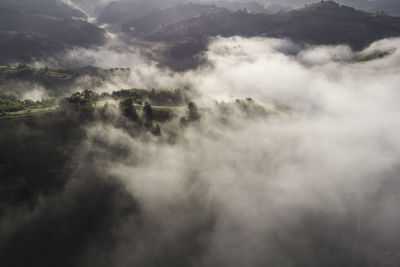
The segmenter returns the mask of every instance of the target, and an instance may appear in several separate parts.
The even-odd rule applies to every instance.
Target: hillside
[[[358,0],[341,0],[340,2],[347,5],[364,10],[366,10],[372,12],[376,12],[378,11],[387,13],[391,15],[400,16],[400,1],[396,0],[380,0],[376,1]]]
[[[202,13],[212,10],[216,6],[210,5],[205,5],[189,3],[166,8],[160,8],[154,9],[146,15],[129,20],[122,25],[122,30],[132,35],[137,36],[150,32],[161,26],[170,24],[174,23],[191,18]]]
[[[86,15],[82,12],[69,6],[65,4],[60,1],[48,0],[0,0],[0,14],[2,15],[20,13],[41,15],[67,19],[76,18],[85,19]]]
[[[278,14],[274,16],[283,22],[275,27],[265,34],[278,37],[289,37],[297,41],[315,44],[348,44],[354,49],[361,49],[374,41],[385,38],[399,36],[400,34],[400,18],[372,13],[368,13],[345,6],[341,6],[333,2],[320,2],[322,3],[313,4],[301,9],[292,11],[287,14]]]
[[[400,18],[381,14],[369,13],[329,1],[312,4],[300,9],[272,14],[263,13],[255,14],[243,11],[234,12],[221,8],[216,8],[186,20],[162,26],[147,34],[145,38],[149,40],[179,43],[194,40],[198,43],[203,43],[208,36],[231,36],[235,35],[244,36],[266,36],[292,39],[297,42],[302,42],[310,44],[325,44],[329,45],[342,44],[348,44],[354,49],[361,49],[372,42],[383,38],[400,36]]]
[[[232,11],[245,10],[245,9],[251,12],[258,13],[264,12],[266,10],[265,9],[264,5],[256,1],[241,2],[237,1],[217,0],[215,1],[204,1],[204,3],[213,4],[218,7],[225,8]]]
[[[58,97],[66,95],[71,91],[75,91],[77,85],[74,83],[80,78],[86,77],[85,83],[87,87],[93,87],[98,86],[108,79],[113,76],[123,77],[129,75],[129,69],[120,68],[116,69],[103,69],[92,67],[85,67],[65,69],[33,68],[22,64],[15,66],[0,66],[0,92],[5,93],[10,93],[15,94],[20,97],[30,90],[32,90],[32,85],[35,87],[37,85],[44,89],[47,95],[54,97]]]
[[[0,57],[1,63],[7,63],[15,61],[24,62],[28,61],[34,58],[39,58],[52,55],[69,47],[77,46],[86,47],[104,43],[105,39],[105,32],[98,27],[85,21],[86,16],[83,13],[68,6],[54,1],[46,0],[36,0],[32,1],[22,0],[13,1],[5,0],[0,0],[0,29],[1,33],[0,48],[1,48]]]
[[[180,2],[177,0],[148,0],[144,1],[138,0],[139,1],[125,0],[119,1],[112,1],[107,5],[105,7],[99,16],[97,20],[101,23],[118,24],[122,24],[132,19],[146,15],[154,9],[159,8],[163,8],[175,5]]]
[[[101,44],[104,40],[104,34],[103,30],[94,25],[81,20],[61,18],[54,17],[35,14],[17,13],[8,13],[0,16],[0,28],[10,32],[36,33],[48,36],[70,45],[87,46],[95,44]]]
[[[62,42],[50,37],[35,33],[29,33],[15,32],[0,30],[0,62],[3,64],[14,63],[15,61],[20,62],[28,62],[33,59],[38,58],[42,58],[53,55],[60,51],[64,50],[69,46]]]

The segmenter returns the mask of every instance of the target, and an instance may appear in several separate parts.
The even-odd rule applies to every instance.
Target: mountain
[[[160,14],[162,10],[167,9],[165,13],[174,12],[176,6],[204,5],[208,6],[213,5],[231,10],[231,11],[246,10],[257,13],[258,12],[265,12],[265,6],[257,2],[243,2],[222,0],[210,1],[173,0],[149,0],[145,1],[141,0],[123,0],[119,1],[111,1],[102,11],[98,19],[99,23],[116,24],[124,24],[135,23],[133,21],[144,16],[149,18],[150,14],[156,15],[167,16],[166,14]],[[153,17],[153,19],[158,19],[157,17]],[[75,2],[79,0],[72,0]]]
[[[17,62],[28,62],[34,59],[38,59],[53,55],[68,48],[68,46],[62,42],[50,37],[41,35],[36,33],[23,33],[6,31],[0,30],[0,62],[3,64],[11,64]]]
[[[264,34],[269,36],[280,37],[288,37],[296,41],[304,42],[314,44],[348,44],[354,49],[361,49],[373,42],[380,39],[391,37],[395,37],[400,35],[400,18],[389,16],[382,14],[369,13],[346,6],[342,6],[332,1],[326,1],[307,6],[287,13],[280,13],[272,16],[280,22]]]
[[[0,46],[1,50],[0,55],[1,62],[5,63],[9,61],[28,61],[32,58],[39,58],[47,55],[51,55],[68,47],[77,46],[87,47],[104,43],[105,39],[105,34],[104,30],[92,24],[85,21],[86,17],[83,13],[64,4],[50,0],[0,0],[0,36],[1,34]]]
[[[0,0],[0,14],[3,15],[11,13],[24,13],[49,16],[61,18],[79,18],[84,19],[87,17],[84,13],[65,4],[60,1],[54,0]]]
[[[25,32],[36,33],[52,37],[67,44],[85,46],[104,42],[104,31],[96,26],[85,21],[86,16],[81,12],[66,5],[52,0],[0,0],[0,29],[13,32]]]
[[[61,69],[52,69],[47,67],[41,68],[33,68],[23,64],[19,64],[16,66],[0,66],[0,95],[6,93],[14,94],[19,97],[21,97],[39,85],[45,91],[48,96],[55,97],[63,96],[76,90],[77,85],[76,81],[80,78],[85,77],[85,86],[88,88],[97,87],[101,86],[104,82],[109,80],[110,77],[118,75],[118,77],[128,77],[129,73],[129,69],[119,68],[107,69],[103,69],[90,66]]]
[[[116,24],[122,24],[127,21],[132,19],[146,15],[154,9],[161,8],[165,8],[170,6],[174,6],[179,4],[183,1],[177,0],[121,0],[119,1],[113,1],[108,4],[103,10],[98,18],[99,23]]]
[[[280,12],[275,14],[261,13],[256,14],[244,11],[233,12],[222,8],[214,8],[188,19],[160,27],[144,36],[148,40],[179,44],[190,42],[203,43],[209,36],[231,36],[235,35],[244,36],[263,36],[285,38],[289,38],[297,42],[332,45],[341,44],[348,44],[354,49],[361,49],[377,39],[400,36],[400,18],[383,14],[369,13],[350,7],[340,5],[332,1],[324,1],[287,12]]]
[[[377,0],[373,1],[361,0],[342,0],[341,2],[348,5],[365,10],[372,12],[384,12],[388,14],[393,15],[400,16],[400,1],[396,0]]]
[[[254,1],[239,2],[237,1],[217,0],[215,1],[205,1],[201,3],[205,4],[214,5],[218,7],[225,8],[232,11],[246,10],[251,12],[258,13],[266,11],[264,5]]]
[[[150,32],[161,26],[170,24],[174,23],[191,18],[202,13],[207,12],[211,10],[216,7],[213,5],[207,5],[188,3],[190,4],[180,4],[172,7],[164,8],[160,8],[154,9],[146,15],[129,20],[122,25],[122,30],[132,35],[137,36]]]

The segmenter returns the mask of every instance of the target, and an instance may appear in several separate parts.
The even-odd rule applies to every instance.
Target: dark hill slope
[[[32,32],[48,36],[68,44],[84,46],[100,43],[104,41],[104,31],[96,26],[83,20],[86,16],[81,12],[66,5],[53,0],[0,0],[0,29],[4,31],[21,32]]]
[[[5,64],[19,62],[28,62],[35,58],[38,59],[53,55],[60,51],[61,51],[69,47],[65,44],[50,37],[34,33],[20,33],[16,32],[4,31],[0,30],[0,63]]]
[[[218,8],[186,20],[163,26],[148,34],[146,38],[153,41],[179,42],[190,40],[204,41],[208,36],[231,36],[235,35],[246,36],[264,36],[289,38],[295,41],[313,44],[347,44],[356,49],[361,49],[376,40],[388,37],[400,36],[400,18],[391,16],[368,13],[345,6],[341,6],[333,2],[329,1],[309,5],[303,8],[287,12],[283,12],[276,14],[255,14],[242,11],[232,12],[225,9]]]
[[[366,10],[372,12],[382,11],[392,15],[400,16],[400,1],[398,0],[378,0],[374,1],[362,0],[341,0],[340,2],[347,5],[355,7],[359,9]]]
[[[285,14],[279,14],[275,15],[280,23],[270,30],[266,32],[267,35],[289,37],[295,40],[315,44],[347,44],[356,49],[360,49],[366,46],[372,42],[383,38],[400,36],[400,18],[383,15],[379,15],[365,12],[346,6],[341,6],[333,2],[321,2],[321,3],[310,5],[304,8],[295,10]]]
[[[100,15],[98,19],[99,23],[117,24],[121,24],[131,19],[145,15],[157,8],[164,8],[170,6],[176,5],[181,1],[177,0],[120,0],[110,2],[103,10]]]
[[[174,23],[191,18],[202,13],[212,10],[216,6],[210,5],[205,5],[190,3],[186,4],[182,4],[171,7],[165,8],[160,8],[154,9],[146,15],[129,20],[122,25],[122,30],[133,35],[138,36],[152,31],[161,26],[170,24]]]
[[[72,8],[64,4],[49,0],[18,0],[14,1],[6,0],[0,0],[0,62],[4,64],[15,61],[28,61],[34,58],[39,58],[53,54],[66,48],[76,46],[87,47],[104,43],[105,39],[105,34],[104,30],[84,20],[85,15],[79,11]]]
[[[9,14],[0,16],[0,29],[13,32],[36,33],[54,38],[67,44],[81,46],[87,46],[95,44],[101,44],[104,40],[104,31],[96,26],[81,20],[69,19],[63,19],[55,17],[32,14],[18,13],[20,14]]]
[[[0,0],[0,13],[1,15],[19,12],[19,13],[34,14],[46,15],[61,18],[78,18],[85,19],[86,15],[80,11],[60,2],[62,1],[52,0]]]

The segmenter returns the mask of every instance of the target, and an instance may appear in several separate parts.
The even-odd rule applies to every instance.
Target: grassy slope
[[[11,119],[24,118],[29,116],[33,116],[43,114],[54,112],[59,110],[59,106],[53,106],[51,107],[36,108],[30,109],[25,109],[20,111],[14,112],[9,112],[3,115],[0,115],[0,120],[7,120]]]
[[[60,98],[55,101],[53,105],[49,106],[25,107],[23,109],[16,111],[6,112],[0,113],[0,120],[6,120],[20,118],[37,115],[55,112],[60,110],[59,102],[63,100]],[[141,103],[135,103],[134,106],[137,110],[142,110],[144,106],[143,99],[149,97],[145,100],[153,100],[149,96],[152,92],[151,90],[136,89],[124,90],[114,92],[112,99],[117,100],[121,100],[131,96],[123,96],[118,93],[123,92],[128,92],[136,96],[142,95],[142,98],[138,101]],[[185,104],[176,102],[175,104],[157,105],[153,105],[152,107],[155,114],[159,114],[161,115],[167,113],[172,114],[182,109],[186,108]],[[108,102],[103,100],[104,97],[98,96],[96,97],[100,98],[96,100],[96,106],[95,104],[97,110],[101,109]],[[168,95],[166,90],[161,90],[162,94]],[[111,95],[106,95],[104,99],[110,98],[111,100]],[[170,99],[166,99],[167,103],[171,103]],[[172,95],[177,91],[171,90]],[[159,103],[159,96],[157,93],[157,100]],[[20,101],[21,105],[23,105],[24,101]]]

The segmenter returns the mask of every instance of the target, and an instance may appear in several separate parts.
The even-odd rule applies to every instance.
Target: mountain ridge
[[[4,64],[15,62],[28,62],[33,59],[51,56],[66,49],[76,46],[81,47],[87,47],[104,44],[105,40],[105,31],[97,26],[86,21],[86,15],[68,5],[49,0],[18,0],[14,1],[4,0],[0,0],[0,36],[2,37],[0,41],[0,62]]]
[[[186,40],[203,43],[208,37],[219,36],[227,37],[236,35],[245,37],[260,36],[279,38],[287,38],[296,42],[317,45],[334,45],[347,44],[355,50],[361,50],[374,41],[385,38],[400,36],[400,18],[383,14],[370,13],[336,3],[332,1],[323,1],[318,3],[311,4],[301,8],[286,12],[281,12],[274,14],[260,13],[256,14],[244,11],[233,12],[222,8],[213,9],[188,19],[166,25],[162,25],[155,30],[147,34],[144,38],[153,41],[160,41],[170,43],[181,43]]]

